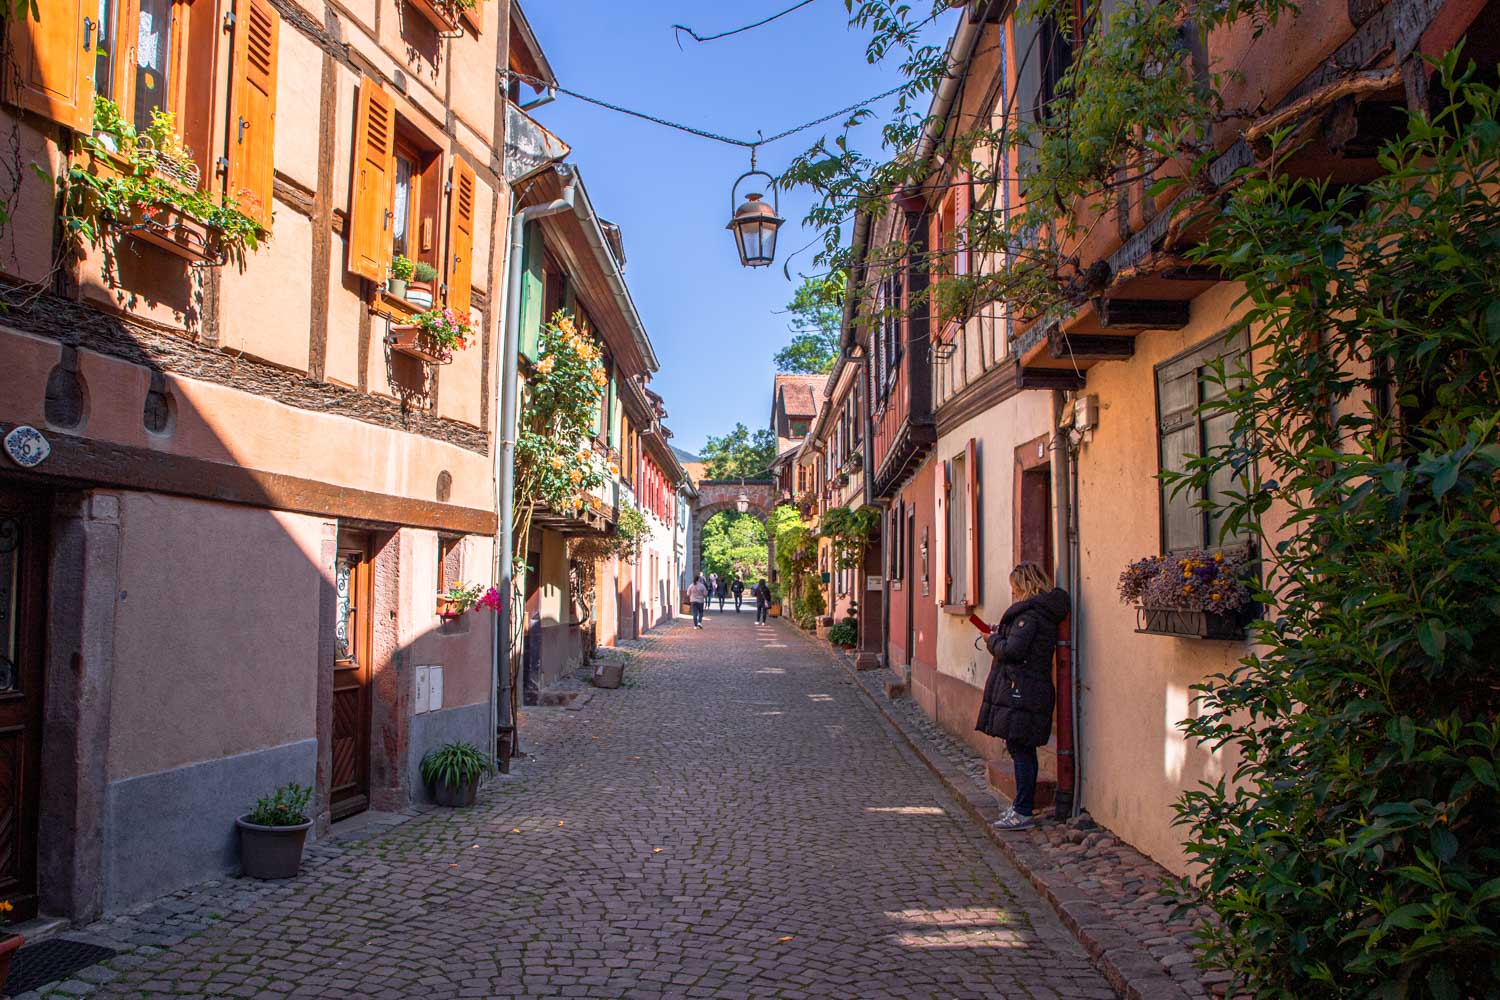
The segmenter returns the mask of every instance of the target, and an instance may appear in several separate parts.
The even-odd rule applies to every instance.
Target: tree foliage
[[[1232,443],[1196,460],[1176,485],[1193,489],[1234,476],[1246,486],[1205,505],[1259,538],[1267,614],[1254,628],[1255,652],[1199,688],[1202,711],[1183,728],[1204,746],[1236,748],[1241,763],[1230,779],[1186,793],[1177,808],[1202,876],[1180,890],[1211,905],[1221,920],[1205,930],[1205,956],[1258,997],[1475,997],[1500,995],[1500,591],[1500,213],[1500,95],[1491,84],[1454,76],[1451,56],[1440,79],[1452,103],[1433,120],[1412,114],[1406,134],[1381,151],[1384,177],[1343,188],[1267,170],[1246,179],[1198,256],[1244,284],[1253,363],[1214,377],[1228,392],[1205,410],[1234,419]]]
[[[767,470],[776,457],[776,443],[774,435],[767,429],[759,429],[752,434],[742,423],[736,423],[734,429],[721,437],[710,436],[701,454],[707,479],[761,478],[767,475]]]
[[[797,290],[786,310],[791,316],[790,326],[793,336],[791,342],[775,355],[775,365],[779,372],[803,374],[825,374],[831,371],[838,357],[846,281],[844,272],[837,271],[826,277],[807,277]]]
[[[815,618],[823,613],[826,607],[815,568],[817,557],[817,537],[809,525],[803,522],[795,507],[787,504],[776,507],[770,520],[770,529],[774,537],[778,579],[778,593],[790,608],[790,614],[800,627],[810,628]]]
[[[714,516],[702,528],[702,569],[704,573],[716,573],[721,577],[738,577],[749,585],[766,576],[769,565],[766,526],[754,515],[725,511]]]

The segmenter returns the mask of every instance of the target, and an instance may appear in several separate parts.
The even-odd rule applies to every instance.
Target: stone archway
[[[703,480],[698,483],[698,496],[692,507],[691,520],[692,546],[684,588],[700,573],[702,562],[702,534],[704,526],[716,515],[728,511],[737,513],[740,493],[744,492],[749,501],[747,513],[765,523],[777,504],[775,481],[769,480],[734,480]],[[774,539],[768,538],[768,565],[774,566]]]

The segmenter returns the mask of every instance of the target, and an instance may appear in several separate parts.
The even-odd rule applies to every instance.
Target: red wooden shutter
[[[956,273],[968,275],[972,269],[972,259],[967,236],[967,222],[971,209],[972,192],[970,175],[965,173],[955,178],[954,203],[955,231],[954,236],[955,251],[954,268]]]
[[[462,159],[454,158],[449,199],[447,300],[449,307],[462,317],[468,314],[471,302],[473,241],[476,189],[476,176],[474,170]]]
[[[931,318],[929,325],[929,339],[934,343],[940,341],[942,325],[939,321],[937,290],[944,268],[944,250],[942,220],[942,202],[941,198],[933,208],[928,221],[929,230],[928,239],[929,309]]]
[[[379,284],[386,280],[391,253],[390,210],[395,169],[395,112],[391,97],[368,76],[361,78],[358,94],[351,203],[349,217],[348,270]]]
[[[266,228],[271,225],[274,169],[274,142],[279,16],[267,0],[238,0],[232,83],[233,115],[229,140],[228,193],[243,212]]]
[[[981,570],[980,489],[981,479],[979,473],[977,439],[971,438],[967,444],[966,466],[967,519],[968,571],[966,575],[967,589],[967,604],[976,605],[981,604]]]
[[[942,560],[943,586],[943,604],[952,603],[954,596],[952,592],[953,584],[950,553],[952,546],[952,540],[948,538],[952,522],[951,517],[952,492],[951,464],[945,460],[941,465],[942,471],[942,516],[937,520],[942,534],[939,548]]]
[[[40,19],[24,16],[9,18],[10,64],[4,69],[6,101],[36,112],[75,131],[86,134],[92,130],[94,89],[93,79],[99,26],[91,20],[97,16],[98,4],[89,0],[46,0]]]

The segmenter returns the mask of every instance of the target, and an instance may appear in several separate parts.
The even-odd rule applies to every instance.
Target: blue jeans
[[[1017,814],[1023,816],[1031,816],[1033,812],[1035,790],[1039,767],[1036,747],[1022,744],[1007,740],[1006,748],[1013,761],[1016,787],[1016,791],[1012,807]]]
[[[702,602],[691,602],[691,606],[694,624],[701,625],[703,618],[704,610],[704,606]]]
[[[765,623],[767,620],[769,607],[766,603],[758,601],[756,608],[756,623]]]

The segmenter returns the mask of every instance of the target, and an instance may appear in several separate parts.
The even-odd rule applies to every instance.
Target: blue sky
[[[561,96],[532,114],[569,143],[597,211],[623,228],[628,259],[626,278],[662,364],[652,386],[666,399],[674,445],[696,452],[709,434],[721,434],[739,421],[755,429],[768,423],[774,353],[790,339],[783,309],[797,285],[797,272],[813,272],[812,248],[792,259],[793,282],[783,278],[782,263],[816,234],[800,226],[811,199],[801,190],[782,194],[783,227],[776,262],[770,269],[741,268],[725,225],[731,213],[730,186],[749,166],[748,151],[664,128]],[[562,86],[612,103],[722,134],[752,138],[758,129],[767,136],[875,95],[901,82],[896,65],[867,66],[864,31],[849,28],[843,0],[819,0],[771,24],[724,40],[700,44],[685,35],[679,51],[671,26],[681,22],[704,36],[759,20],[791,5],[790,0],[625,0],[529,0],[524,8]],[[759,166],[774,175],[835,121],[761,149]],[[864,125],[864,145],[878,142],[877,125]],[[938,45],[951,27],[951,15],[936,30]]]

